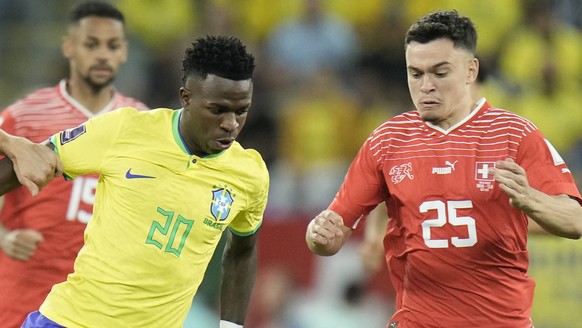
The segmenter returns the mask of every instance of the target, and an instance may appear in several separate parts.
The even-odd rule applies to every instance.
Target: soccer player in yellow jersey
[[[223,257],[223,274],[221,286],[221,327],[242,327],[255,276],[257,235],[266,205],[269,180],[265,163],[255,150],[245,149],[235,140],[244,125],[252,101],[254,58],[237,38],[208,36],[197,40],[187,51],[183,64],[184,75],[179,93],[182,108],[177,110],[161,108],[142,113],[132,108],[123,108],[91,119],[84,124],[54,135],[49,142],[63,163],[65,176],[70,178],[87,173],[100,173],[93,215],[85,233],[85,243],[75,262],[75,270],[64,283],[55,285],[38,311],[30,314],[22,327],[181,327],[209,262],[223,231],[228,228],[231,233]],[[13,172],[0,163],[0,194],[16,180]]]

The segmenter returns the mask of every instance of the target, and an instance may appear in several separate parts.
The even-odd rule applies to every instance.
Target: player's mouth
[[[98,76],[109,76],[112,74],[113,70],[109,67],[96,67],[91,69],[92,73]]]
[[[220,149],[226,149],[230,147],[233,143],[235,139],[233,138],[222,138],[216,140],[218,145]]]
[[[419,102],[420,106],[424,109],[431,109],[436,107],[440,105],[440,102],[437,101],[432,99],[424,99],[426,100],[422,100]]]

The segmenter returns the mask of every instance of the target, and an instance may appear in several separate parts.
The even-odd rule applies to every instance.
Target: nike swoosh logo
[[[140,179],[156,178],[153,176],[142,175],[136,174],[132,174],[131,171],[131,167],[126,173],[125,177],[128,179]]]

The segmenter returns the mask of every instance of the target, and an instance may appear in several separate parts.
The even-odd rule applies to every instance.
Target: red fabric
[[[526,274],[529,263],[527,248],[527,216],[509,205],[509,199],[499,188],[487,170],[496,162],[510,157],[527,170],[530,185],[549,194],[565,193],[580,199],[580,195],[565,164],[556,165],[541,133],[528,121],[504,110],[492,108],[487,102],[468,119],[448,131],[433,127],[422,121],[416,112],[410,112],[396,117],[379,127],[365,143],[350,168],[345,181],[329,208],[343,216],[345,225],[357,227],[357,221],[379,202],[387,199],[390,221],[385,238],[386,256],[392,282],[397,292],[397,311],[391,320],[399,322],[398,327],[531,327],[530,315],[535,282]]]

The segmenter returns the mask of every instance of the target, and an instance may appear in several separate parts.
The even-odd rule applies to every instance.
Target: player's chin
[[[92,74],[89,79],[90,84],[94,86],[92,87],[98,88],[102,88],[108,86],[112,84],[114,80],[114,75],[112,74]]]
[[[223,142],[215,141],[208,148],[207,153],[211,155],[220,153],[221,152],[231,147],[232,146],[232,142],[228,143]]]
[[[422,120],[426,122],[435,123],[439,121],[439,119],[438,115],[435,115],[435,113],[427,111],[421,110],[419,113]]]

